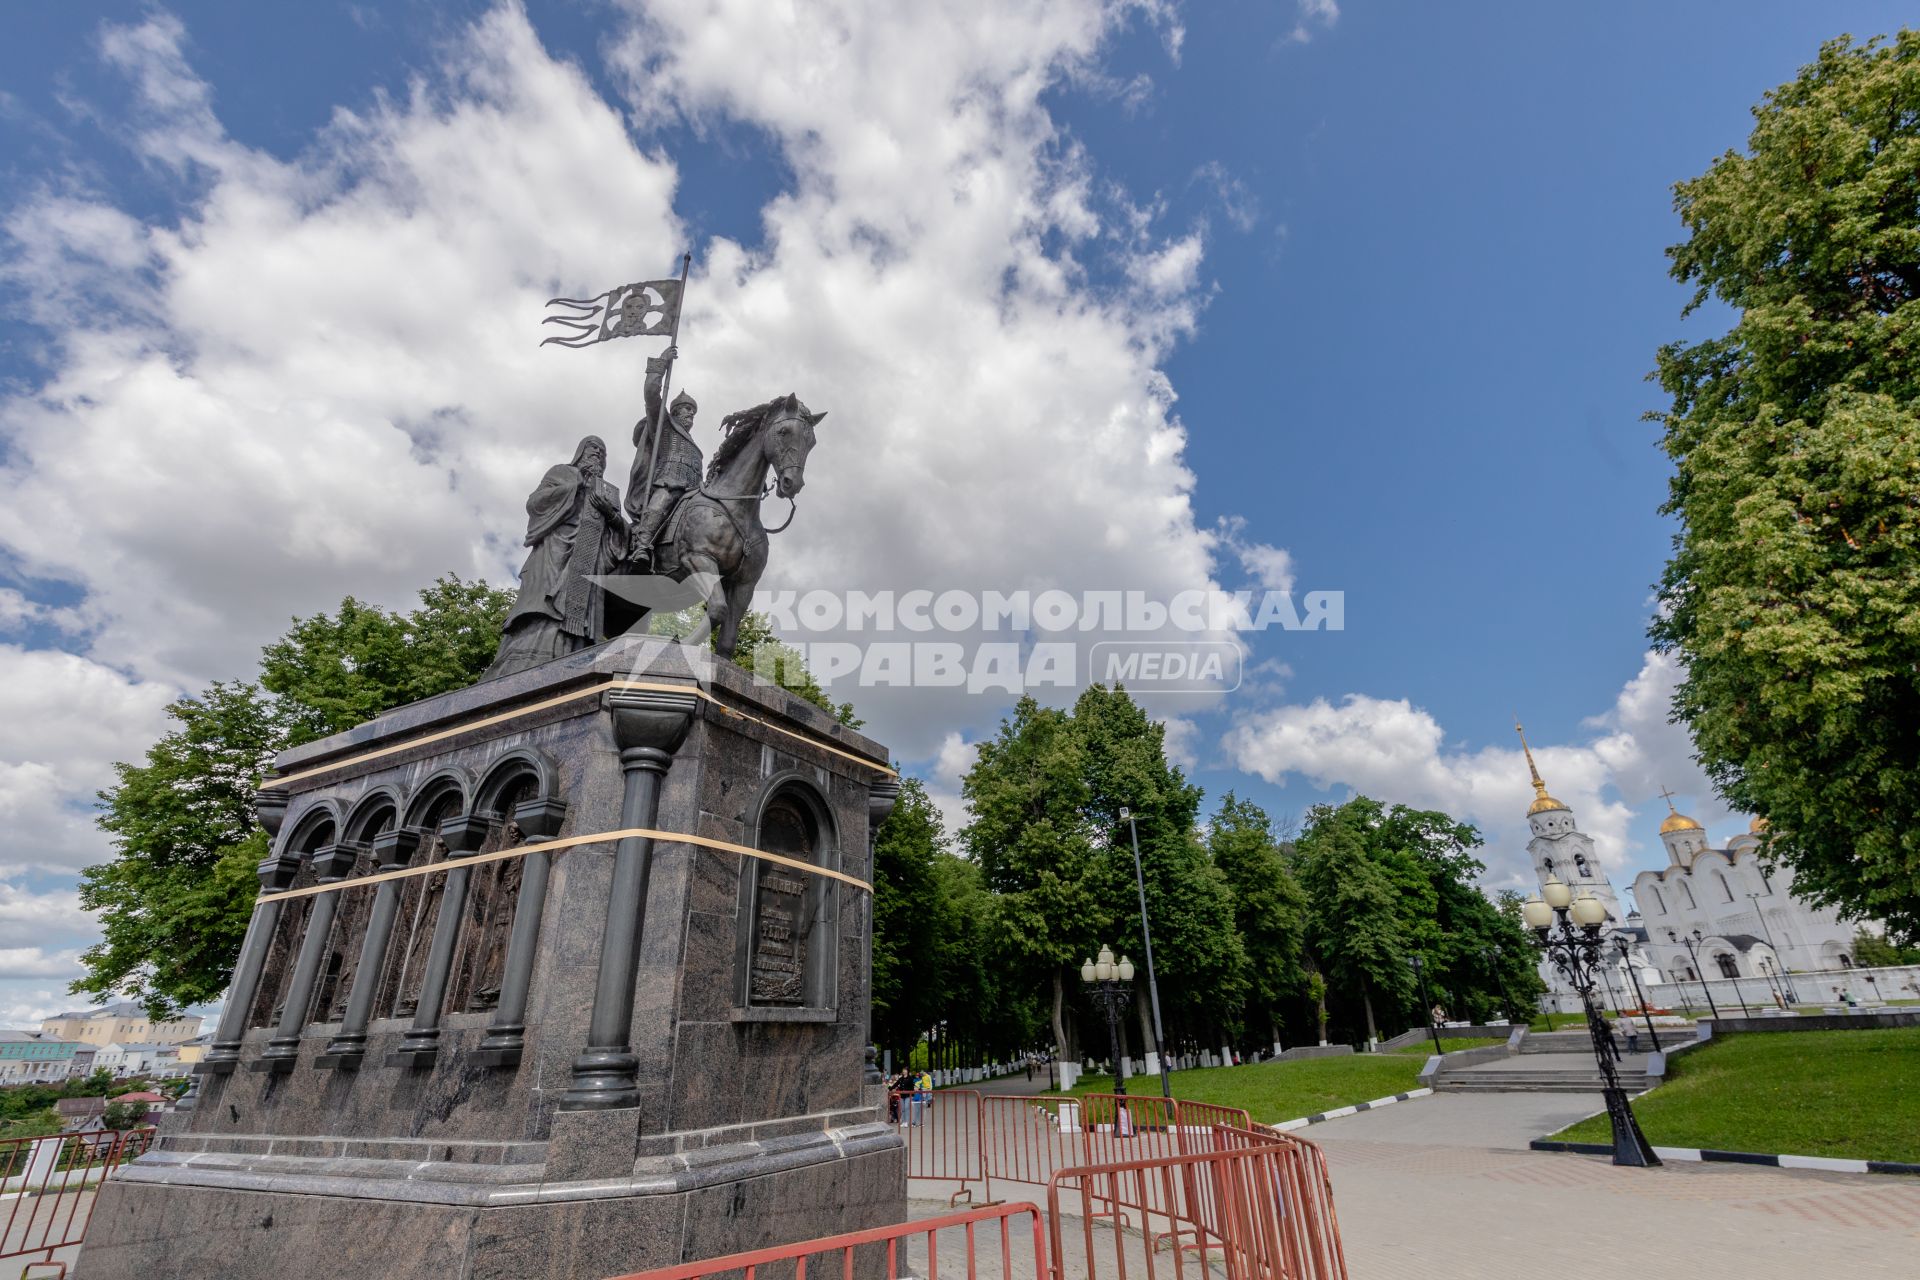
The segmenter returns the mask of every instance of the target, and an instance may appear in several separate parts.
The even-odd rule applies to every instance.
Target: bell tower
[[[1535,794],[1527,812],[1532,837],[1527,846],[1539,881],[1543,886],[1550,874],[1571,887],[1577,896],[1584,891],[1601,900],[1608,912],[1608,927],[1619,927],[1626,915],[1608,878],[1602,870],[1591,837],[1578,831],[1571,809],[1549,794],[1524,736],[1523,727],[1516,721]]]

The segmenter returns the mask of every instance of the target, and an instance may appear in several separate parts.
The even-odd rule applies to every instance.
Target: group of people
[[[888,1082],[889,1122],[900,1123],[905,1118],[913,1125],[921,1124],[933,1090],[933,1082],[930,1072],[924,1069],[916,1072],[906,1067]]]

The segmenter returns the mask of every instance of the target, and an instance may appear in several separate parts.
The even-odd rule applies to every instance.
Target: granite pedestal
[[[669,650],[637,672],[631,646],[616,643],[417,704],[281,756],[260,805],[275,844],[225,1013],[192,1098],[154,1148],[102,1187],[76,1273],[83,1280],[155,1280],[212,1276],[290,1280],[366,1272],[400,1280],[585,1280],[904,1219],[905,1151],[866,1061],[871,894],[870,828],[897,792],[882,746],[722,660],[701,679]],[[573,838],[636,828],[707,839],[711,845],[630,835],[569,845]]]

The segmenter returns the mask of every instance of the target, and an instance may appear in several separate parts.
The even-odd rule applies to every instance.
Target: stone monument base
[[[898,1221],[906,1155],[897,1131],[864,1108],[858,1112],[753,1125],[751,1133],[673,1134],[678,1150],[642,1157],[616,1172],[550,1169],[538,1143],[321,1142],[241,1137],[181,1141],[118,1172],[99,1198],[76,1275],[86,1280],[320,1280],[363,1273],[389,1280],[520,1280],[533,1276],[590,1280]],[[563,1117],[612,1135],[625,1127],[604,1112]]]
[[[906,1214],[906,1151],[867,1058],[872,830],[899,791],[884,748],[811,705],[722,661],[703,671],[681,649],[615,642],[411,705],[280,755],[259,805],[274,844],[193,1106],[168,1117],[158,1144],[101,1186],[75,1274],[85,1280],[317,1280],[366,1274],[389,1280],[589,1280],[897,1222]]]

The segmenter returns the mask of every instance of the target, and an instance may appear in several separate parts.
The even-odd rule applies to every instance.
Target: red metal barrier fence
[[[809,1259],[832,1253],[844,1280],[892,1280],[903,1273],[935,1280],[943,1238],[949,1259],[958,1251],[967,1280],[1019,1271],[1019,1280],[1162,1280],[1222,1280],[1347,1280],[1325,1159],[1315,1144],[1251,1123],[1244,1110],[1156,1097],[981,1094],[974,1090],[942,1090],[916,1111],[905,1097],[897,1114],[907,1141],[909,1177],[955,1187],[951,1197],[972,1196],[976,1182],[990,1199],[996,1180],[1046,1188],[1046,1242],[1029,1273],[1021,1250],[1009,1246],[1009,1218],[1038,1212],[1031,1203],[1018,1203],[644,1273],[645,1280],[694,1280],[740,1270],[746,1280],[770,1280],[765,1269],[778,1266],[780,1280],[806,1280]],[[998,1257],[978,1257],[975,1227],[990,1220],[999,1227]]]
[[[1224,1274],[1230,1280],[1344,1280],[1346,1271],[1335,1225],[1316,1208],[1332,1209],[1317,1162],[1318,1150],[1296,1139],[1245,1132],[1247,1145],[1222,1133],[1218,1150],[1199,1154],[1110,1163],[1056,1173],[1048,1192],[1049,1245],[1053,1280],[1144,1274],[1145,1280]]]
[[[48,1256],[29,1261],[23,1270],[41,1266],[58,1269],[38,1273],[45,1276],[65,1275],[65,1264],[51,1259],[53,1251],[82,1243],[92,1213],[94,1189],[110,1170],[144,1152],[151,1144],[154,1128],[0,1140],[0,1231],[0,1261],[39,1254]]]
[[[953,1185],[950,1201],[972,1196],[977,1182],[984,1200],[993,1200],[996,1180],[1045,1187],[1056,1171],[1065,1168],[1199,1153],[1215,1149],[1214,1128],[1224,1125],[1245,1129],[1250,1123],[1246,1110],[1154,1096],[1137,1097],[1111,1094],[1018,1096],[953,1089],[938,1091],[925,1103],[903,1094],[889,1100],[890,1114],[896,1114],[907,1140],[909,1178]]]
[[[966,1210],[926,1219],[611,1278],[617,1280],[701,1280],[738,1273],[742,1280],[808,1280],[809,1270],[820,1280],[893,1280],[908,1276],[921,1280],[940,1280],[943,1253],[950,1276],[957,1270],[969,1280],[1042,1280],[1049,1275],[1040,1212],[1034,1204],[1018,1203]]]
[[[925,1095],[907,1093],[890,1096],[889,1109],[907,1136],[909,1178],[961,1184],[949,1201],[971,1195],[970,1182],[985,1182],[982,1097],[978,1090],[948,1089]]]

